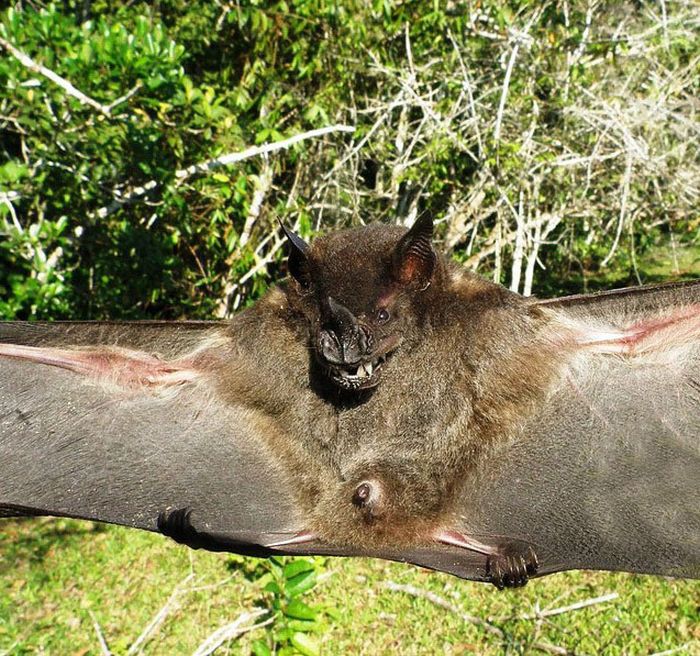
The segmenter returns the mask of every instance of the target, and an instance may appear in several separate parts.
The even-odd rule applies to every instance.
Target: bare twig
[[[274,243],[265,256],[258,261],[255,266],[245,273],[240,279],[237,286],[242,286],[246,282],[270,264],[274,259],[276,253],[283,247],[287,240],[283,238],[275,238]]]
[[[257,610],[243,613],[235,620],[221,627],[215,631],[204,640],[193,653],[193,656],[208,656],[216,651],[223,643],[237,638],[247,632],[261,628],[270,624],[274,621],[274,617],[270,617],[261,622],[251,624],[251,621],[270,612],[265,609]]]
[[[548,617],[559,615],[589,607],[595,605],[609,602],[619,598],[617,591],[593,598],[588,599],[565,606],[538,611],[534,613],[518,616],[511,619],[524,620],[537,620]]]
[[[534,231],[531,237],[531,244],[526,266],[524,283],[522,292],[524,296],[529,296],[532,291],[532,286],[534,278],[534,272],[535,266],[538,261],[538,252],[540,247],[549,235],[559,224],[562,220],[562,213],[542,214],[536,209],[536,217],[534,221]]]
[[[287,139],[249,148],[243,151],[231,153],[180,169],[175,172],[176,184],[181,184],[192,175],[208,173],[218,168],[242,161],[253,157],[288,148],[293,145],[307,139],[321,136],[333,132],[353,132],[355,127],[338,124],[301,133]],[[124,205],[137,201],[151,191],[158,187],[159,183],[155,180],[150,180],[143,185],[133,188],[127,193],[116,198],[108,205],[101,208],[90,214],[91,219],[107,217]]]
[[[411,585],[405,585],[396,583],[392,581],[387,581],[382,587],[395,592],[400,592],[415,597],[422,598],[458,616],[465,622],[481,627],[488,633],[497,637],[502,641],[508,640],[504,631],[486,620],[465,613],[459,608],[443,597],[433,592],[421,589]],[[562,647],[541,642],[534,642],[531,646],[539,650],[554,654],[567,656],[573,653]]]
[[[238,239],[238,243],[234,251],[226,260],[229,265],[240,257],[242,250],[249,241],[254,224],[258,220],[264,199],[272,187],[273,171],[267,157],[263,155],[264,159],[261,171],[255,180],[255,190],[249,208],[243,228]],[[229,316],[232,295],[236,288],[234,283],[228,281],[215,314],[216,318],[224,318]]]
[[[6,192],[0,191],[0,202],[11,202],[15,200],[19,200],[21,197],[21,193],[14,191],[8,191]]]
[[[470,110],[472,117],[479,151],[479,155],[483,155],[483,146],[479,124],[479,116],[476,109],[472,87],[472,81],[458,46],[451,31],[448,26],[447,33],[453,47],[457,56],[462,74],[463,82],[463,86],[467,94]]]
[[[533,24],[539,17],[541,11],[536,11],[530,19],[524,30],[515,35],[514,43],[503,80],[502,90],[493,134],[495,143],[500,142],[501,126],[513,69],[518,53],[521,44],[528,38],[528,34]]]
[[[263,202],[272,185],[272,168],[267,157],[263,157],[263,162],[260,173],[255,180],[255,190],[249,208],[244,225],[239,238],[239,245],[241,248],[245,246],[249,240],[252,229],[259,216]]]
[[[334,132],[354,132],[355,127],[342,124],[336,124],[298,134],[283,140],[252,147],[236,153],[232,153],[208,160],[176,171],[175,177],[181,182],[195,174],[208,173],[212,170],[260,155],[288,148],[295,144],[305,140],[322,136]]]
[[[19,220],[12,201],[20,199],[20,195],[16,192],[0,192],[0,204],[5,205],[8,209],[15,229],[19,232],[23,232],[23,228]]]
[[[60,76],[53,71],[37,63],[6,40],[0,37],[0,46],[12,55],[25,67],[34,72],[39,73],[59,86],[71,96],[75,98],[82,104],[90,106],[106,116],[110,116],[110,108],[100,103],[87,95],[78,89],[68,80]]]
[[[124,205],[136,201],[158,187],[158,182],[153,179],[142,185],[131,189],[129,192],[114,199],[110,205],[102,207],[89,215],[89,218],[93,219],[98,218],[98,219],[105,218],[112,214]]]
[[[131,645],[127,651],[127,656],[131,656],[140,652],[145,644],[151,637],[154,632],[160,627],[167,617],[178,605],[178,598],[182,595],[185,590],[185,586],[194,578],[194,574],[190,573],[175,587],[167,601],[144,629],[138,637]]]
[[[513,68],[516,60],[520,45],[520,41],[516,41],[513,46],[504,77],[502,91],[497,112],[496,122],[494,127],[493,138],[496,143],[500,142],[501,126],[507,98]]]
[[[655,652],[649,656],[670,656],[674,654],[686,653],[698,653],[696,651],[691,652],[691,647],[694,648],[700,646],[700,641],[694,640],[684,644],[670,649],[659,652]]]
[[[326,181],[333,177],[339,168],[341,167],[361,149],[372,137],[379,128],[389,117],[389,109],[376,120],[374,124],[361,140],[353,146],[353,148],[343,157],[339,160],[329,172],[325,174],[323,180]]]
[[[15,642],[10,645],[7,649],[0,651],[0,656],[8,656],[13,652],[14,648],[20,644],[20,640],[16,640]]]
[[[93,622],[93,625],[100,645],[101,653],[105,656],[111,656],[111,652],[108,646],[98,621],[94,613],[90,609],[89,614]]]
[[[621,196],[619,217],[615,237],[612,245],[608,253],[601,263],[601,267],[605,267],[612,258],[618,246],[621,234],[626,221],[627,213],[627,205],[629,193],[633,162],[632,155],[628,153],[625,169],[621,186]]]
[[[523,191],[521,188],[519,196],[518,210],[515,214],[516,224],[516,230],[515,243],[512,260],[510,289],[517,293],[519,289],[524,255],[527,230],[527,223],[524,216],[524,197]]]
[[[110,113],[116,107],[126,102],[132,98],[139,90],[143,88],[142,82],[138,81],[136,85],[130,90],[125,94],[106,106],[106,108]]]
[[[415,597],[422,598],[457,615],[464,621],[468,623],[483,627],[485,631],[501,638],[505,637],[503,631],[486,620],[467,614],[447,600],[433,592],[421,589],[411,585],[399,584],[393,581],[387,581],[381,585],[390,591],[403,593]]]

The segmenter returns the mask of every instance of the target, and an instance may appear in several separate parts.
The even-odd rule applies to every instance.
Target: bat
[[[599,569],[700,578],[700,282],[670,284],[544,301],[520,296],[472,274],[438,254],[432,243],[432,219],[423,215],[410,230],[382,224],[335,232],[308,244],[288,230],[290,277],[229,322],[136,322],[0,323],[0,516],[43,514],[84,518],[161,532],[192,547],[262,556],[278,553],[376,556],[416,564],[504,587],[524,585],[530,578],[568,569]]]

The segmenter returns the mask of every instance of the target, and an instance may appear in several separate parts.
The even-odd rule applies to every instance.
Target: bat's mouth
[[[332,362],[322,355],[320,348],[317,352],[318,359],[331,382],[342,389],[352,391],[369,389],[375,387],[379,382],[386,366],[398,349],[402,341],[400,337],[390,336],[379,343],[372,354],[368,354],[360,360],[351,363],[345,362]]]
[[[365,360],[358,363],[338,365],[326,363],[327,372],[332,381],[338,386],[348,390],[354,390],[367,389],[376,386],[381,378],[382,370],[391,355],[389,352],[371,359]]]

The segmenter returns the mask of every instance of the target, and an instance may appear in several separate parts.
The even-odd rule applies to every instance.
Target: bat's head
[[[315,518],[313,532],[328,542],[354,545],[359,544],[369,548],[379,548],[386,545],[406,544],[430,541],[437,528],[443,523],[447,492],[444,482],[428,475],[418,462],[393,458],[382,463],[367,463],[357,467],[343,476],[343,480],[319,498],[314,511]]]
[[[431,244],[432,219],[425,214],[409,230],[396,226],[377,225],[337,232],[321,238],[309,245],[293,233],[285,230],[289,243],[289,271],[293,280],[290,291],[295,305],[308,321],[312,346],[317,361],[327,378],[336,386],[345,390],[361,390],[376,387],[393,353],[411,343],[424,314],[426,295],[433,291],[438,281],[439,260]]]

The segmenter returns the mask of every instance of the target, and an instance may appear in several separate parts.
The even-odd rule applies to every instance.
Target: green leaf
[[[313,562],[302,558],[298,558],[293,560],[285,566],[283,571],[285,579],[291,579],[304,572],[310,571],[315,569]]]
[[[271,581],[265,585],[264,588],[265,591],[270,592],[277,595],[280,593],[280,588],[278,584],[274,581]]]
[[[24,177],[28,174],[28,167],[13,160],[10,160],[0,167],[0,183],[14,183]]]
[[[307,571],[288,580],[286,588],[287,594],[292,598],[300,595],[314,587],[317,581],[316,572],[314,571]]]
[[[295,633],[290,640],[292,644],[299,652],[305,656],[318,656],[320,653],[320,646],[317,640],[307,634],[301,633]]]
[[[284,610],[284,614],[289,617],[304,620],[314,620],[318,617],[318,612],[305,603],[298,599],[292,599],[287,605]]]

